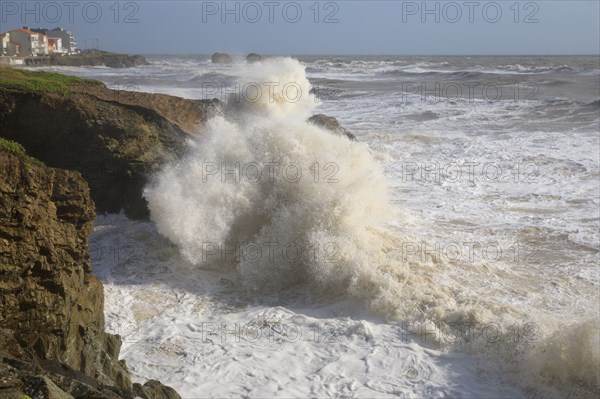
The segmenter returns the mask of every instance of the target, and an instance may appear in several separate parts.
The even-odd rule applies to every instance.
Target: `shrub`
[[[43,164],[42,162],[33,157],[28,156],[23,146],[17,142],[11,140],[5,139],[0,137],[0,151],[6,151],[18,156],[24,159],[27,165],[39,165]]]
[[[70,93],[72,88],[76,86],[85,86],[90,87],[103,86],[103,83],[93,80],[85,79],[78,77],[43,71],[32,71],[7,67],[0,67],[0,92],[15,93],[26,93],[31,92],[35,93],[44,92],[66,95]]]

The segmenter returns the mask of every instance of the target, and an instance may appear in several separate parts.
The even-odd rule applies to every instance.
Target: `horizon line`
[[[532,54],[371,54],[349,53],[344,54],[326,53],[316,53],[318,54],[302,53],[273,54],[252,52],[238,53],[232,52],[228,53],[224,53],[233,56],[247,56],[248,54],[255,53],[264,56],[276,57],[313,56],[333,56],[346,57],[350,56],[361,57],[431,57],[435,56],[440,57],[563,57],[575,56],[600,57],[600,53],[594,54],[584,54],[580,53],[566,54],[552,54],[548,53]],[[126,53],[130,55],[153,56],[211,56],[217,52],[211,53]],[[101,51],[109,51],[107,50],[98,50]]]

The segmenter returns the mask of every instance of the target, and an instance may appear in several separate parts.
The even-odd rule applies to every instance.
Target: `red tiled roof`
[[[36,32],[31,31],[31,30],[20,29],[16,29],[12,31],[15,31],[22,32],[26,33],[30,35],[36,35],[47,36],[47,35]]]

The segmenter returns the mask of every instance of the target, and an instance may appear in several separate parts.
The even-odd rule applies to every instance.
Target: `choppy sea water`
[[[48,68],[97,79],[116,89],[166,93],[194,99],[237,97],[235,114],[217,116],[191,140],[189,153],[180,164],[167,166],[147,190],[153,221],[136,223],[120,215],[98,216],[90,244],[94,270],[105,284],[107,320],[112,330],[124,336],[123,356],[138,379],[156,378],[176,388],[185,397],[287,397],[291,396],[412,397],[594,397],[599,391],[599,374],[600,116],[600,61],[594,57],[301,57],[297,60],[275,59],[248,66],[241,58],[231,65],[213,65],[207,57],[150,57],[150,66],[119,70],[107,68]],[[304,122],[314,112],[332,115],[358,137],[358,144],[336,137]],[[269,175],[273,163],[286,167],[284,174]]]

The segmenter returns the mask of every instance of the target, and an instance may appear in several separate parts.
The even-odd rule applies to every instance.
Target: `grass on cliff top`
[[[101,82],[82,78],[43,71],[31,71],[6,67],[0,67],[0,93],[4,92],[13,93],[38,93],[43,92],[67,95],[78,86],[92,87],[103,86]]]
[[[5,151],[11,153],[24,159],[27,165],[43,165],[43,163],[35,158],[27,155],[27,154],[23,146],[17,142],[11,140],[5,139],[0,137],[0,151]]]

